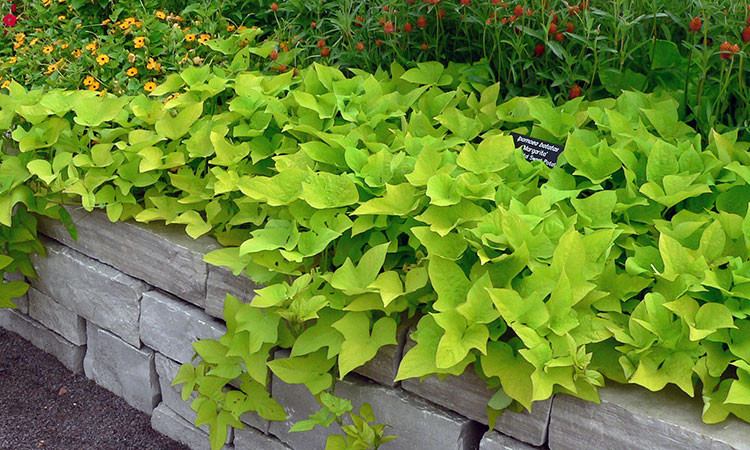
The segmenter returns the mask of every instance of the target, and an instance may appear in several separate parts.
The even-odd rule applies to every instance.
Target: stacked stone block
[[[193,449],[210,449],[207,426],[194,427],[197,414],[189,405],[195,395],[183,402],[180,387],[170,385],[181,365],[193,359],[192,343],[199,339],[218,339],[227,331],[221,316],[226,292],[244,301],[251,301],[257,286],[245,276],[234,276],[228,269],[207,265],[202,256],[220,246],[211,238],[191,239],[179,227],[109,222],[104,213],[87,213],[72,207],[69,211],[80,233],[76,242],[59,223],[42,218],[39,225],[49,257],[32,259],[40,278],[31,281],[32,286],[27,295],[17,301],[18,310],[0,310],[0,326],[18,334],[57,357],[70,371],[81,372],[150,416],[153,428]],[[562,395],[534,404],[531,413],[503,412],[493,430],[487,430],[486,404],[492,394],[473,371],[440,382],[436,379],[394,381],[401,356],[412,346],[408,324],[398,329],[398,344],[381,348],[375,359],[335,385],[335,395],[351,399],[356,411],[363,402],[371,403],[378,423],[388,423],[387,433],[399,436],[382,449],[478,449],[483,450],[679,448],[750,449],[750,425],[735,418],[717,426],[700,423],[700,404],[674,391],[651,393],[634,386],[613,386],[601,389],[601,405]],[[270,422],[251,412],[242,416],[245,430],[229,430],[224,450],[293,450],[322,449],[329,434],[340,432],[337,425],[301,433],[289,433],[292,424],[319,410],[319,405],[305,387],[271,379],[270,392],[287,409],[287,422]],[[5,278],[23,279],[16,274]]]

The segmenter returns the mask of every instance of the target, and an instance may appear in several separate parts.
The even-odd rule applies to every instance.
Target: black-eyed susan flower
[[[144,85],[144,90],[147,92],[152,92],[157,86],[156,82],[150,81]]]
[[[164,12],[160,11],[156,11],[155,14],[158,19],[162,20],[166,19],[166,15]]]
[[[96,60],[99,65],[102,66],[106,64],[110,61],[110,57],[106,54],[99,54],[101,55],[97,56]]]
[[[17,61],[17,57],[15,56],[8,58],[8,63],[11,64],[15,64]]]
[[[59,15],[57,18],[58,21],[64,21],[66,18],[67,17],[63,15]]]
[[[79,49],[74,49],[71,53],[71,55],[77,59],[81,57],[82,51]]]
[[[85,49],[92,52],[96,51],[97,47],[97,43],[93,42],[88,44],[85,47]]]
[[[228,32],[232,32],[235,31],[236,27],[233,25],[228,25],[226,29],[227,29]]]
[[[65,43],[61,44],[61,49],[65,50],[66,49],[70,46],[69,45],[68,43]]]
[[[95,91],[99,90],[100,86],[100,83],[97,81],[93,81],[89,86],[89,90]]]
[[[44,54],[48,54],[52,52],[54,49],[55,48],[51,45],[47,46],[45,46],[42,51],[43,51]]]
[[[14,43],[13,48],[16,49],[20,48],[23,44],[23,41],[18,41]]]
[[[39,39],[37,38],[35,38],[30,41],[29,46],[33,46],[37,43]]]
[[[191,33],[189,33],[185,35],[185,41],[189,42],[193,42],[195,39],[195,34]]]
[[[210,34],[207,34],[203,33],[205,34],[200,34],[198,40],[201,44],[205,44],[210,38]]]
[[[144,47],[146,42],[144,37],[140,36],[142,37],[136,37],[133,42],[134,42],[134,47],[136,48],[140,48]]]
[[[126,73],[129,77],[133,77],[137,75],[138,73],[138,69],[135,67],[130,67],[126,72]]]
[[[90,75],[89,75],[84,78],[83,82],[82,82],[84,86],[89,86],[95,81],[97,81]]]

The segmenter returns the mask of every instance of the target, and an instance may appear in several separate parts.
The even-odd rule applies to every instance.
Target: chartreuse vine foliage
[[[416,324],[415,345],[402,359],[397,378],[456,375],[475,369],[495,392],[488,408],[492,416],[505,407],[527,408],[559,391],[593,401],[605,378],[657,390],[673,383],[692,397],[699,380],[706,422],[722,422],[730,413],[750,422],[750,143],[737,141],[736,132],[699,134],[677,118],[678,103],[668,95],[625,92],[618,98],[591,102],[578,98],[557,107],[544,98],[517,98],[498,105],[499,85],[473,86],[461,80],[459,67],[427,63],[406,71],[395,64],[389,72],[345,74],[321,65],[273,76],[250,72],[234,74],[202,66],[174,75],[152,93],[155,98],[181,92],[166,103],[146,97],[99,97],[87,92],[29,91],[13,83],[10,95],[0,95],[0,129],[9,131],[18,151],[4,151],[0,168],[0,217],[4,270],[33,274],[26,254],[39,250],[33,213],[68,219],[60,205],[79,201],[87,210],[103,206],[111,220],[161,221],[184,224],[191,237],[213,233],[226,248],[210,253],[205,260],[248,275],[265,286],[251,300],[226,297],[226,336],[193,344],[201,362],[182,366],[175,383],[183,383],[184,399],[197,390],[198,424],[209,424],[214,448],[221,447],[228,425],[241,426],[238,416],[252,410],[268,420],[283,420],[286,414],[266,390],[271,373],[285,382],[305,385],[325,407],[297,430],[338,420],[352,407],[334,396],[334,382],[374,357],[380,347],[396,343],[396,327]],[[526,161],[509,135],[512,130],[566,145],[556,168]],[[382,428],[368,426],[372,413],[365,408],[349,430],[349,439],[332,438],[330,448],[365,448],[385,439]],[[21,284],[4,285],[4,296],[21,294]]]

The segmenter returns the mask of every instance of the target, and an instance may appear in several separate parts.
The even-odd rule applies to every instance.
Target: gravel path
[[[129,406],[125,401],[89,380],[82,374],[76,375],[66,369],[52,356],[38,349],[16,334],[0,329],[0,450],[48,449],[61,450],[118,450],[122,449],[155,450],[188,450],[184,446],[151,429],[149,416]]]

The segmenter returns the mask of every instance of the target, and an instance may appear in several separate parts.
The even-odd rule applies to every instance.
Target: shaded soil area
[[[0,329],[0,450],[48,449],[61,450],[114,450],[127,449],[150,450],[188,450],[186,447],[151,429],[149,416],[129,406],[124,400],[89,380],[82,374],[73,374],[58,362],[55,357],[40,350],[16,334]]]

